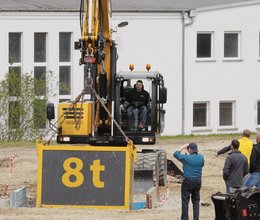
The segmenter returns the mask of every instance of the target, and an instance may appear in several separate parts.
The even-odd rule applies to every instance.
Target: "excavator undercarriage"
[[[260,190],[256,188],[242,188],[237,190],[233,193],[224,194],[219,192],[214,194],[213,194],[211,198],[214,204],[215,212],[215,220],[259,220],[260,218],[260,214],[259,210],[260,206]]]

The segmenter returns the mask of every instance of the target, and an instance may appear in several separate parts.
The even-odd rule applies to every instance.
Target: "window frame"
[[[223,37],[223,60],[226,61],[240,61],[241,59],[241,31],[225,31]],[[225,34],[237,34],[238,38],[237,47],[237,57],[225,57]]]
[[[192,129],[195,130],[193,129],[200,130],[209,129],[210,125],[210,102],[208,101],[194,101],[192,104]],[[205,109],[206,111],[205,126],[194,126],[194,104],[206,104],[206,109]]]
[[[59,63],[71,63],[72,61],[72,32],[59,32]],[[60,49],[62,49],[61,46],[61,34],[65,34],[69,35],[69,47],[67,48],[62,48],[65,49],[69,49],[70,54],[69,55],[69,60],[62,61],[63,56],[62,58],[61,53],[62,52],[64,52]]]
[[[73,33],[71,32],[69,32],[63,31],[58,33],[59,44],[58,61],[59,59],[59,84],[60,82],[60,71],[61,67],[70,67],[70,88],[69,94],[60,94],[61,88],[60,90],[60,86],[58,90],[59,98],[60,99],[66,99],[71,100],[72,94],[72,85],[73,87],[72,81],[72,77],[73,67],[72,63],[73,59],[73,50],[72,46],[73,42],[72,41],[73,37]],[[60,57],[60,37],[62,33],[70,34],[70,61],[60,61],[61,60]]]
[[[23,58],[23,33],[21,32],[8,32],[8,62],[9,66],[21,66]],[[20,36],[20,61],[18,62],[12,61],[14,62],[10,63],[11,60],[9,59],[11,58],[10,55],[10,34],[19,34]]]
[[[69,75],[68,86],[69,88],[68,93],[65,93],[67,91],[63,89],[59,86],[59,93],[60,99],[70,99],[72,90],[71,85],[72,85],[71,81],[72,83],[72,76],[71,72],[72,74],[71,66],[67,65],[60,65],[59,68],[59,84],[64,83],[66,84],[66,81],[61,81],[61,71],[64,67],[65,68],[67,69],[68,67],[69,73],[68,77]],[[62,94],[60,93],[64,93],[65,94]]]
[[[9,85],[9,97],[12,97],[17,99],[17,97],[19,97],[22,92],[22,79],[21,81],[22,75],[22,71],[21,66],[9,66],[8,71],[9,76],[8,76],[9,78],[12,71],[16,76],[14,77],[18,79],[19,79],[19,83],[18,80],[15,84],[11,85],[10,81],[8,81]],[[14,89],[12,92],[11,88],[15,88]],[[16,68],[18,71],[18,72],[15,70]]]
[[[256,110],[257,108],[256,113],[256,122],[257,128],[260,128],[260,100],[257,100],[257,103]]]
[[[36,129],[45,129],[47,128],[46,119],[47,118],[45,109],[46,109],[47,104],[47,100],[45,99],[36,99],[33,104],[33,113],[32,111],[33,117],[33,128]],[[34,110],[37,108],[35,108],[36,102],[39,105],[43,105],[41,104],[40,103],[40,102],[44,104],[44,109],[43,107],[42,111],[38,111]],[[40,126],[37,126],[38,125]]]
[[[33,53],[34,51],[33,58],[33,62],[34,67],[33,74],[34,78],[36,78],[36,73],[35,69],[38,68],[44,68],[45,66],[45,73],[44,71],[45,76],[44,77],[45,85],[46,87],[44,92],[42,93],[44,94],[34,94],[37,96],[37,100],[34,101],[43,102],[45,101],[45,105],[47,105],[46,102],[46,94],[48,83],[47,75],[48,67],[48,61],[49,55],[48,57],[49,52],[48,43],[48,32],[34,32],[34,41],[33,39],[34,44]],[[36,34],[44,34],[45,36],[45,61],[35,61],[35,39]],[[34,120],[35,114],[35,103],[34,103],[32,112],[33,116],[33,127],[36,129],[43,130],[47,128],[46,120],[44,126],[40,126],[40,127],[35,126],[35,118]],[[38,90],[34,88],[34,92],[37,93]],[[42,125],[44,124],[43,122]]]
[[[219,103],[219,107],[218,109],[219,113],[218,124],[219,128],[224,129],[234,129],[236,126],[236,101],[234,100],[220,100]],[[222,103],[231,103],[232,105],[232,111],[231,109],[232,115],[232,120],[231,118],[232,124],[230,125],[220,125],[220,104]]]
[[[45,65],[46,67],[47,60],[48,56],[47,58],[48,50],[48,45],[47,47],[48,39],[48,34],[45,32],[34,32],[34,55],[33,59],[34,65],[38,65],[43,66]],[[44,34],[45,36],[45,61],[35,61],[36,57],[35,56],[35,51],[36,53],[35,48],[35,43],[36,37],[35,39],[36,34]]]
[[[34,66],[34,81],[35,79],[34,83],[34,92],[38,99],[45,99],[47,87],[47,67],[45,66]],[[40,91],[39,89],[35,87],[36,84],[37,86],[37,82],[36,80],[42,80],[43,84],[44,82],[45,89],[44,91]],[[37,72],[36,69],[38,68],[43,68],[45,69],[44,72]],[[41,79],[37,76],[36,78],[36,74],[40,74],[39,73],[43,74],[41,75],[42,79]],[[38,81],[38,83],[42,83],[39,81]],[[41,92],[43,93],[40,93]]]
[[[21,118],[20,105],[20,101],[15,98],[11,98],[8,103],[8,128],[11,130],[19,129],[21,125]],[[16,109],[15,113],[14,111],[13,113],[11,109]],[[19,115],[15,115],[16,112]],[[10,106],[13,105],[12,107]]]
[[[196,35],[196,61],[214,61],[215,48],[214,45],[214,31],[198,31]],[[198,57],[198,35],[200,34],[210,34],[211,37],[210,42],[210,56],[208,57]]]
[[[260,30],[258,33],[258,61],[260,61]]]
[[[20,78],[20,80],[18,88],[17,93],[10,94],[8,104],[8,128],[12,130],[17,129],[21,126],[21,122],[20,113],[19,114],[19,118],[17,117],[18,124],[17,122],[17,125],[19,126],[12,127],[10,123],[10,114],[12,114],[12,112],[10,112],[10,107],[11,103],[18,103],[19,107],[20,105],[20,103],[18,99],[19,93],[23,92],[22,91],[22,83],[21,78],[23,70],[22,61],[23,63],[23,33],[21,32],[8,32],[8,75],[11,71],[11,69],[14,69],[18,68],[19,70],[18,74],[18,78]],[[12,60],[11,64],[10,62],[10,34],[19,34],[20,46],[20,60],[19,62],[15,62]]]

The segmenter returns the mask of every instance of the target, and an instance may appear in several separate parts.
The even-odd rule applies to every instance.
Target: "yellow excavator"
[[[95,145],[106,145],[110,146],[126,144],[126,136],[136,144],[154,144],[157,136],[163,129],[164,113],[163,106],[167,98],[162,75],[158,72],[151,72],[149,64],[146,71],[138,72],[133,71],[117,73],[116,64],[118,56],[117,55],[116,43],[112,39],[112,30],[109,23],[111,11],[109,1],[105,0],[101,1],[89,1],[81,1],[81,14],[83,17],[81,22],[82,36],[78,42],[75,42],[75,49],[79,49],[81,53],[79,64],[84,66],[85,87],[74,103],[61,103],[58,107],[58,129],[57,142],[60,143],[76,144],[81,143]],[[144,129],[138,131],[134,128],[129,126],[123,107],[123,103],[127,93],[134,88],[134,83],[139,79],[144,80],[145,85],[149,88],[152,104],[149,110],[147,123]],[[48,112],[54,112],[50,104]],[[127,22],[122,22],[119,26],[123,25]],[[53,113],[48,119],[52,119]],[[133,70],[133,64],[130,69]],[[115,125],[113,119],[117,122]],[[73,106],[73,111],[70,110]],[[123,128],[123,133],[120,128]]]
[[[80,13],[81,38],[74,45],[76,50],[80,51],[79,65],[84,65],[84,87],[75,100],[58,104],[58,116],[55,122],[55,106],[50,102],[47,106],[47,117],[50,127],[57,137],[57,145],[50,146],[48,140],[45,144],[41,139],[37,140],[37,151],[39,159],[38,169],[37,206],[51,207],[62,206],[79,206],[101,208],[131,208],[133,197],[134,188],[138,191],[146,191],[152,186],[166,185],[167,165],[166,152],[161,149],[144,149],[136,154],[136,148],[134,144],[152,145],[156,143],[156,137],[163,131],[165,111],[163,107],[167,100],[167,90],[164,85],[163,75],[156,71],[151,71],[149,63],[144,71],[134,71],[134,66],[130,64],[130,70],[117,72],[116,64],[118,58],[116,44],[112,38],[113,31],[110,25],[111,5],[109,0],[81,0]],[[138,103],[131,103],[135,106],[133,118],[129,118],[124,103],[127,96],[134,89],[137,80],[142,80],[145,88],[149,93],[151,100],[148,110],[146,124],[140,129],[138,125]],[[118,26],[125,26],[128,22],[122,22]],[[135,175],[136,182],[134,186],[133,180]]]

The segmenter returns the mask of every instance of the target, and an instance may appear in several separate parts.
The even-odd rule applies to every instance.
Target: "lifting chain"
[[[79,108],[79,112],[77,111],[78,109],[75,103],[75,107],[74,105],[71,110],[75,111],[74,112],[74,113],[75,129],[79,130],[80,128],[82,118],[83,112],[83,106],[84,98],[85,97],[81,96],[81,104]]]
[[[127,143],[128,141],[128,144],[130,140],[124,132],[120,126],[117,122],[113,117],[109,110],[106,106],[105,104],[105,100],[104,98],[100,98],[100,97],[97,93],[95,89],[93,87],[93,80],[90,76],[88,76],[85,82],[92,82],[92,83],[85,83],[86,88],[90,88],[97,101],[97,103],[101,103],[100,104],[105,110],[111,119],[118,129],[125,139]],[[89,78],[91,79],[88,79]]]

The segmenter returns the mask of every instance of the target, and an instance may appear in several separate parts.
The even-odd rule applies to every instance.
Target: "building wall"
[[[259,50],[260,14],[259,16],[260,4],[207,11],[199,11],[193,24],[186,28],[186,76],[185,89],[186,93],[185,100],[186,110],[185,133],[214,133],[241,132],[244,128],[248,128],[254,131],[258,128],[257,123],[257,101],[260,100],[260,95],[258,87],[260,76]],[[196,39],[198,31],[209,31],[214,33],[214,45],[213,58],[211,61],[199,62],[196,58]],[[241,35],[241,60],[224,61],[224,31],[239,31]],[[192,121],[193,114],[192,110],[194,101],[207,101],[210,103],[209,112],[209,126],[206,128],[193,128]],[[229,101],[233,99],[236,103],[235,112],[235,122],[234,126],[219,126],[219,101]]]

